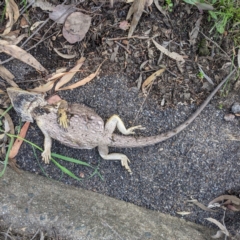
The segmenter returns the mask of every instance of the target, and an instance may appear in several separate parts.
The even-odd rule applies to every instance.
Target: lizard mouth
[[[10,87],[12,88],[7,88],[7,92],[12,103],[13,107],[17,113],[17,114],[21,116],[23,121],[26,121],[33,122],[33,119],[31,115],[32,110],[37,106],[35,105],[40,105],[44,102],[43,95],[38,93],[30,92],[18,88]]]

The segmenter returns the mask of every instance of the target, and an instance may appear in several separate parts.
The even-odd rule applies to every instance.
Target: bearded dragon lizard
[[[186,128],[202,111],[221,87],[235,71],[232,71],[213,91],[197,110],[183,123],[174,129],[164,133],[155,136],[145,137],[140,137],[136,138],[132,136],[124,136],[113,133],[116,128],[124,135],[134,134],[135,129],[142,129],[142,125],[131,127],[127,129],[119,116],[113,115],[105,124],[102,118],[94,112],[94,110],[82,104],[73,103],[73,104],[68,103],[64,100],[52,105],[47,102],[42,94],[27,91],[13,87],[6,89],[10,98],[15,111],[21,116],[23,121],[27,121],[31,122],[35,119],[38,126],[44,134],[44,150],[42,154],[42,157],[45,163],[49,163],[51,156],[51,150],[52,138],[58,140],[63,144],[70,147],[80,149],[91,149],[97,147],[101,157],[106,160],[120,160],[123,167],[130,173],[132,173],[128,164],[130,161],[126,155],[118,153],[109,153],[108,147],[130,148],[137,147],[142,147],[159,143],[164,141],[174,136]],[[68,116],[68,120],[63,122],[61,116]]]

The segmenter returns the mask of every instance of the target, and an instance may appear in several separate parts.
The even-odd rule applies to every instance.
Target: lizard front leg
[[[108,146],[104,145],[100,145],[102,146],[98,146],[98,150],[101,157],[106,160],[119,160],[121,161],[121,165],[131,174],[132,174],[132,172],[128,164],[130,161],[126,155],[118,153],[110,153],[109,155],[109,151]]]
[[[42,156],[42,160],[47,164],[49,164],[49,162],[51,158],[51,152],[52,140],[48,133],[47,132],[41,124],[41,122],[40,121],[36,121],[38,126],[44,135],[44,150],[41,155]]]
[[[127,129],[126,128],[123,122],[118,115],[113,115],[113,116],[109,118],[105,125],[105,131],[112,134],[116,128],[124,135],[135,134],[134,130],[139,129],[146,129],[140,125],[132,127],[131,127]]]

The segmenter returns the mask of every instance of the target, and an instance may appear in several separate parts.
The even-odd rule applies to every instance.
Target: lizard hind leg
[[[114,115],[108,119],[105,125],[105,131],[109,133],[113,133],[116,128],[124,135],[135,134],[134,130],[139,129],[144,130],[142,129],[146,129],[140,125],[131,127],[127,129],[126,128],[123,122],[119,116],[118,115]]]
[[[132,172],[128,164],[130,161],[126,155],[119,153],[110,153],[109,155],[109,151],[108,146],[104,145],[100,145],[102,146],[98,146],[98,150],[101,157],[106,160],[119,160],[121,161],[121,165],[131,174],[132,174]]]

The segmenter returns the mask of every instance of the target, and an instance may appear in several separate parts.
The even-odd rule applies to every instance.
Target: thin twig
[[[12,225],[12,223],[9,227],[5,236],[5,240],[7,240],[7,237],[10,236],[9,233],[10,229]]]
[[[232,61],[231,57],[221,48],[218,44],[207,36],[202,32],[199,30],[199,31],[204,37],[210,41],[222,51],[227,57],[230,61]],[[234,67],[236,68],[235,65]]]
[[[34,2],[34,0],[32,0],[27,6],[23,6],[20,10],[20,17],[31,5],[32,7],[32,5]]]
[[[26,50],[27,51],[29,51],[37,46],[42,42],[56,34],[56,33],[60,31],[57,31],[45,38],[44,37],[48,31],[47,31],[41,39],[42,40],[40,40],[34,45]]]
[[[150,84],[148,91],[145,98],[140,107],[133,121],[133,126],[138,117],[143,108],[144,105],[147,99],[147,97],[148,97],[153,85],[153,81],[154,82],[153,80]]]
[[[127,50],[128,54],[131,54],[131,51],[130,51],[124,46],[120,43],[116,41],[115,41],[119,46],[125,49],[126,52]]]
[[[223,225],[226,229],[225,221],[225,218],[226,210],[224,210],[224,214],[222,219]],[[225,240],[227,240],[227,235],[225,233]]]
[[[41,230],[38,229],[34,235],[30,240],[34,240],[34,239],[39,232]]]
[[[149,39],[149,37],[140,36],[134,35],[136,36],[126,37],[128,36],[124,37],[112,38],[103,38],[103,40],[113,41],[120,40],[129,39],[133,38],[142,39]]]

